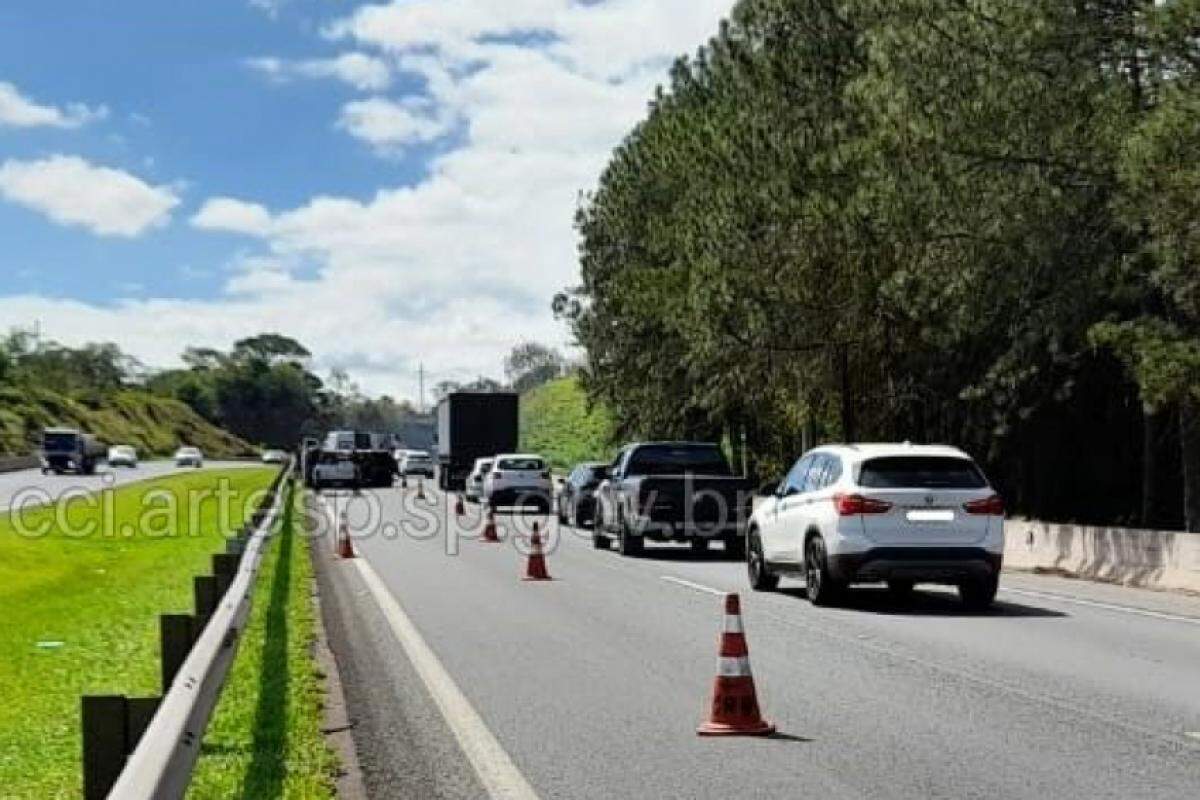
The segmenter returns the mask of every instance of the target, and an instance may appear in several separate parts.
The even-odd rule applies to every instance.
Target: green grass
[[[79,698],[84,694],[156,695],[160,692],[158,614],[192,611],[192,577],[211,572],[211,554],[222,551],[225,537],[249,514],[255,493],[267,487],[275,470],[253,468],[189,473],[134,484],[106,494],[104,509],[79,501],[26,513],[21,518],[27,531],[51,523],[46,536],[21,536],[11,516],[0,517],[0,686],[5,689],[0,709],[0,796],[7,798],[39,798],[78,797],[81,788]],[[218,524],[220,500],[196,495],[215,488],[221,480],[241,499],[231,501],[228,526]],[[85,536],[71,536],[54,521],[57,510],[72,531],[109,518],[113,527]],[[188,496],[193,497],[195,513],[189,513]],[[61,647],[38,646],[48,642],[61,642]],[[145,508],[158,509],[146,517]]]
[[[559,469],[567,469],[582,461],[608,461],[613,452],[613,426],[611,416],[607,409],[600,407],[588,411],[585,394],[575,377],[566,377],[549,382],[523,394],[521,398],[520,449],[524,452],[540,453]]]
[[[180,401],[136,390],[125,390],[106,395],[89,405],[44,387],[22,386],[0,386],[0,454],[24,455],[37,448],[43,428],[60,425],[79,428],[95,434],[108,444],[131,444],[145,455],[162,455],[170,453],[182,443],[200,447],[208,456],[216,458],[253,453],[253,448],[237,437],[209,423]]]
[[[309,553],[296,521],[300,510],[298,492],[269,547],[258,580],[251,619],[202,747],[200,760],[190,789],[189,798],[333,798],[337,761],[320,734],[324,686],[311,652],[316,634],[312,594],[313,574]]]

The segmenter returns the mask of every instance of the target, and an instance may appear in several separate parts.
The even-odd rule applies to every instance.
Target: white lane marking
[[[673,583],[691,589],[719,596],[726,596],[729,592],[671,576],[659,576],[661,580]]]
[[[403,609],[366,560],[359,557],[354,562],[393,631],[441,712],[490,797],[496,800],[537,800],[538,796],[479,716],[422,637]]]
[[[1089,600],[1065,595],[1029,590],[1001,587],[1001,592],[1091,607],[1123,613],[1194,625],[1200,625],[1200,617],[1192,617],[1115,604]]]
[[[1200,731],[1186,731],[1184,735],[1194,740],[1200,741]]]

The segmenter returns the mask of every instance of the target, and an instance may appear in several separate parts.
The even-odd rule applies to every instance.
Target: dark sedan
[[[586,462],[576,466],[565,479],[560,479],[557,500],[557,512],[560,523],[573,525],[580,528],[590,526],[594,518],[595,504],[595,491],[607,474],[607,464],[596,462]]]

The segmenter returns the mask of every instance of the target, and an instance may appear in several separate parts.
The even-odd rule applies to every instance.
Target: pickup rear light
[[[833,497],[834,506],[840,516],[845,516],[887,513],[892,507],[892,503],[855,494],[836,493]]]
[[[968,502],[963,505],[964,509],[968,514],[983,515],[1004,516],[1004,506],[1002,498],[998,494],[994,494],[989,497],[982,499]]]

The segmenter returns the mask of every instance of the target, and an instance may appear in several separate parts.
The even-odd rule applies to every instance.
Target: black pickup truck
[[[608,477],[597,490],[596,522],[593,529],[593,544],[598,548],[608,548],[611,538],[617,539],[621,554],[632,555],[640,553],[646,538],[656,541],[688,541],[695,552],[704,552],[712,539],[722,539],[729,556],[740,558],[744,555],[744,527],[750,513],[753,492],[747,479],[734,476],[727,460],[717,444],[686,442],[648,442],[629,444],[623,447],[609,468]]]

